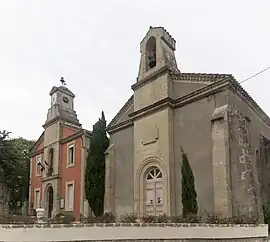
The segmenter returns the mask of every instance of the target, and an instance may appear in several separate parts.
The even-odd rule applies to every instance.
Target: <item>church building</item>
[[[90,143],[90,132],[82,128],[74,108],[74,100],[75,96],[65,85],[62,77],[62,85],[58,87],[53,87],[50,93],[51,99],[51,106],[47,114],[47,118],[43,126],[44,131],[36,142],[32,150],[30,165],[29,204],[29,208],[30,214],[33,214],[35,209],[40,207],[45,209],[45,216],[50,218],[61,211],[70,212],[77,220],[81,214],[88,214],[88,203],[85,199],[84,186],[84,169]]]
[[[107,130],[110,136],[110,145],[106,152],[106,164],[105,211],[114,213],[119,216],[128,213],[140,215],[156,215],[165,213],[169,215],[180,215],[182,211],[181,195],[182,191],[181,184],[182,147],[187,156],[194,175],[199,212],[205,211],[219,213],[228,216],[243,214],[250,214],[261,216],[263,202],[269,200],[270,190],[270,159],[269,155],[270,119],[252,98],[230,74],[183,73],[178,67],[175,56],[176,42],[172,36],[162,27],[151,27],[139,45],[141,54],[138,78],[132,86],[133,94],[109,124]]]

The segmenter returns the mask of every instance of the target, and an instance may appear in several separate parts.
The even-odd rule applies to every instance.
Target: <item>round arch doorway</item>
[[[158,215],[163,214],[164,209],[163,204],[163,178],[161,170],[157,167],[151,167],[151,169],[147,172],[146,176],[145,185],[145,192],[146,200],[145,213],[148,215],[154,215],[154,216]]]
[[[53,205],[53,187],[51,186],[50,185],[47,189],[47,204],[48,218],[51,218],[52,217]]]

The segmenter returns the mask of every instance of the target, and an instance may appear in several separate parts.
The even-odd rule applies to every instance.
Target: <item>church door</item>
[[[146,176],[145,186],[146,200],[146,204],[145,211],[147,215],[158,215],[163,214],[163,179],[161,171],[156,167],[152,167]]]

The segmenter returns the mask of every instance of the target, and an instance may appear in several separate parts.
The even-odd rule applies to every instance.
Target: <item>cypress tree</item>
[[[95,216],[99,216],[103,214],[104,201],[105,185],[105,156],[104,152],[105,152],[109,145],[109,140],[106,134],[106,121],[105,116],[103,111],[100,119],[93,125],[93,129],[90,141],[90,146],[86,163],[85,176],[85,187],[86,197],[91,208]]]
[[[188,215],[189,214],[193,214],[197,215],[198,209],[197,198],[197,194],[195,189],[193,173],[189,163],[188,158],[182,147],[181,146],[182,156],[182,161],[183,161],[181,169],[182,177],[182,199],[183,209],[182,213],[184,217]]]

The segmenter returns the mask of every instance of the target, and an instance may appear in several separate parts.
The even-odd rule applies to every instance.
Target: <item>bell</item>
[[[150,60],[149,63],[149,67],[152,68],[156,66],[156,60]]]
[[[152,68],[156,66],[156,54],[155,50],[153,50],[148,57],[149,62],[147,63],[149,63],[149,67]]]

